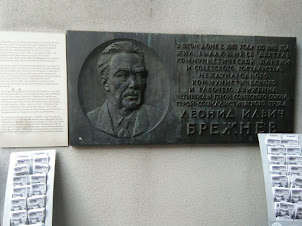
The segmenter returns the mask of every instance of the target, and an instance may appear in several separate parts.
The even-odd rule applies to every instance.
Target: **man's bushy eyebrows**
[[[111,44],[104,49],[99,58],[97,64],[97,68],[99,76],[104,76],[108,78],[109,68],[109,63],[113,55],[117,53],[133,53],[139,55],[141,61],[144,65],[144,55],[142,51],[140,50],[138,46],[129,41],[119,41],[121,42],[116,42]]]

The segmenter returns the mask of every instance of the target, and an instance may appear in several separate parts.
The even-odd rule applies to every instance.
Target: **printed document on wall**
[[[46,146],[68,146],[68,141],[67,99],[66,55],[65,33],[43,33],[21,32],[0,32],[0,146],[5,147],[23,147]]]

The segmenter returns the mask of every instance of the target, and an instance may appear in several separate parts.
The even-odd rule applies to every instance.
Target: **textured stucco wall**
[[[255,145],[203,145],[112,147],[58,148],[54,198],[54,226],[107,225],[267,225],[267,218],[265,192],[259,147]],[[300,116],[302,112],[301,97],[302,62],[301,58],[302,40],[302,0],[285,1],[281,0],[209,0],[178,1],[166,0],[118,0],[114,1],[94,0],[63,0],[59,1],[51,0],[0,0],[0,30],[64,32],[69,29],[76,30],[170,33],[245,35],[282,36],[296,36],[298,53],[296,109],[295,126],[296,132],[302,133],[302,120]],[[0,149],[0,216],[2,220],[6,179],[10,152],[18,149]]]

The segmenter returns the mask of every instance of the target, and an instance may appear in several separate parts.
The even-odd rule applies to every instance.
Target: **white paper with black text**
[[[65,33],[45,33],[23,32],[0,32],[0,147],[28,147],[51,146],[68,146],[68,141],[67,97],[66,53]]]

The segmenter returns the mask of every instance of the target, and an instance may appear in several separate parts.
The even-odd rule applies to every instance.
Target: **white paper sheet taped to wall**
[[[53,193],[54,184],[55,166],[56,150],[44,150],[42,151],[18,152],[11,153],[6,189],[3,219],[3,226],[28,225],[34,225],[41,224],[45,226],[52,226]],[[43,166],[39,173],[35,175],[36,166],[42,166]]]
[[[12,32],[0,32],[0,147],[30,147],[53,146],[68,146],[67,93],[66,54],[65,33]]]
[[[302,136],[301,134],[258,134],[262,160],[266,191],[269,225],[290,226],[301,225],[302,221],[302,154],[301,150]]]

